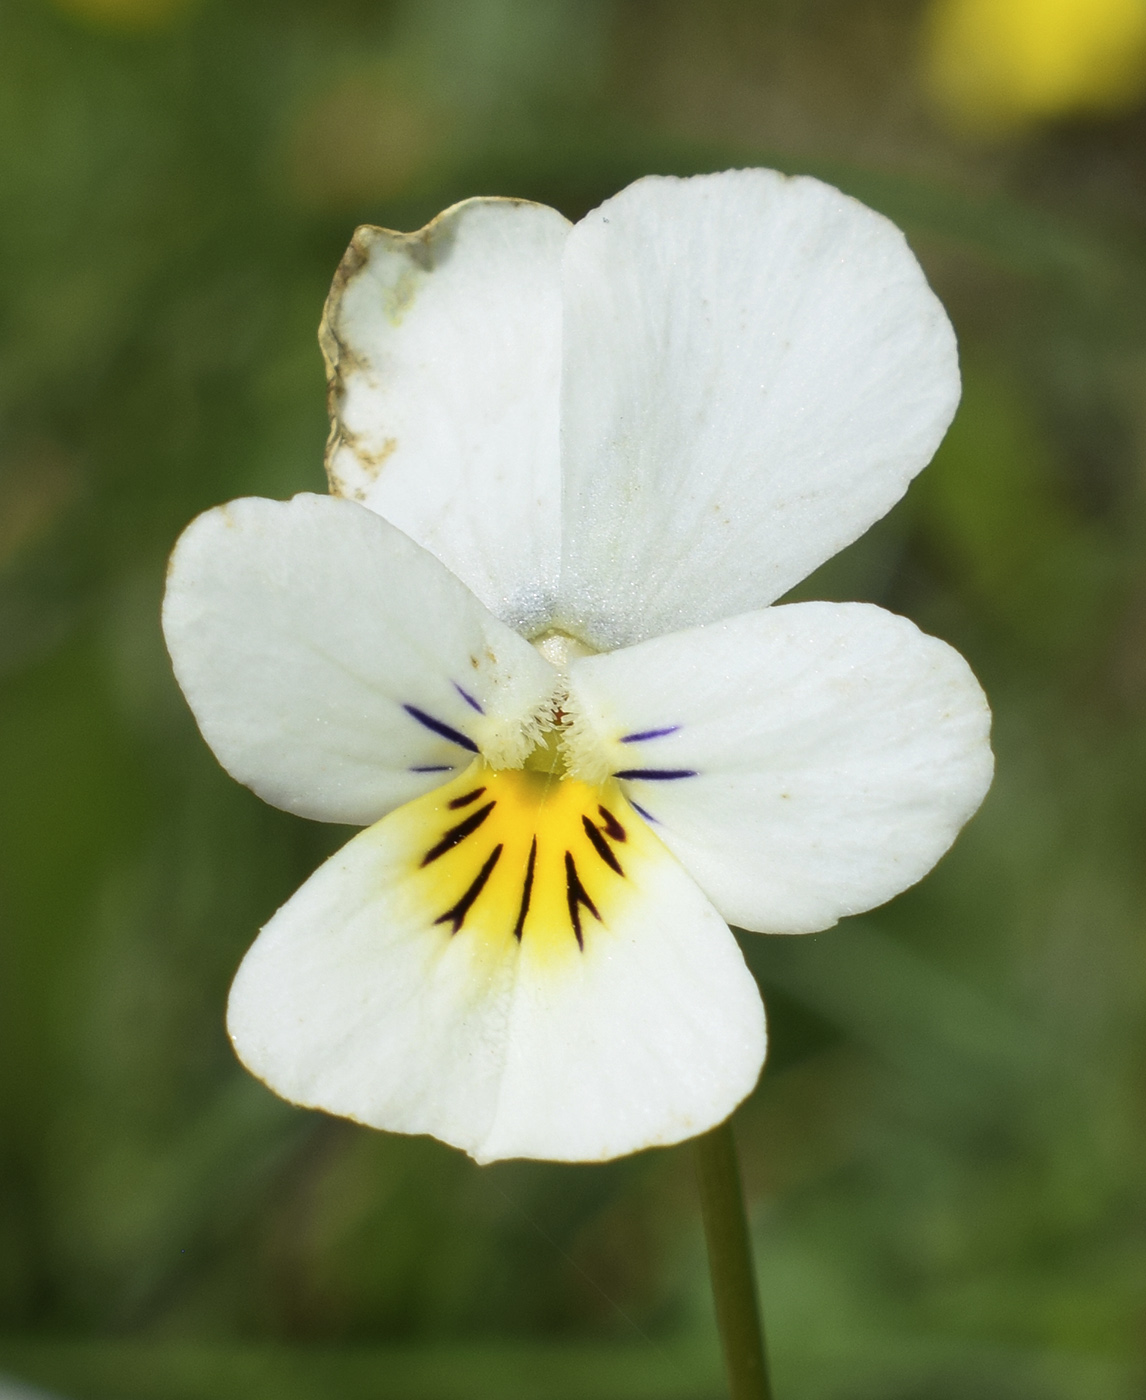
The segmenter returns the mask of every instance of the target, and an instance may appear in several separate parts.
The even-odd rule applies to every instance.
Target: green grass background
[[[887,907],[811,939],[744,939],[771,1013],[773,1054],[739,1124],[777,1392],[783,1400],[1131,1400],[1146,1393],[1146,593],[1143,471],[1146,436],[1146,120],[1141,113],[974,146],[939,126],[913,76],[920,8],[913,0],[410,0],[200,0],[136,28],[31,0],[4,0],[0,24],[0,1370],[78,1400],[355,1400],[359,1396],[706,1400],[723,1392],[687,1146],[598,1167],[507,1163],[482,1169],[437,1142],[389,1137],[287,1107],[239,1070],[222,1032],[225,989],[254,931],[346,834],[273,812],[217,769],[171,679],[157,624],[165,557],[195,512],[235,495],[323,489],[324,383],[314,334],[329,279],[356,222],[414,228],[455,199],[488,192],[543,199],[575,217],[637,175],[759,163],[822,174],[902,223],[958,328],[967,383],[960,413],[935,462],[886,521],[798,590],[799,596],[872,599],[958,645],[981,677],[995,708],[998,779],[982,811],[932,877]]]

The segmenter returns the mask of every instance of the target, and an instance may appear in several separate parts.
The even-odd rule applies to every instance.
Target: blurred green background
[[[442,0],[3,0],[0,40],[0,1370],[75,1400],[350,1400],[360,1397],[707,1400],[723,1390],[688,1147],[589,1168],[513,1162],[482,1169],[437,1142],[389,1137],[285,1106],[239,1069],[222,1032],[225,990],[254,931],[346,833],[273,812],[217,769],[170,677],[157,622],[165,556],[193,513],[238,494],[323,489],[324,396],[315,331],[328,282],[356,222],[415,228],[453,200],[485,192],[539,198],[576,217],[637,175],[764,163],[827,177],[903,224],[961,335],[964,405],[935,463],[888,519],[799,590],[802,596],[872,599],[910,616],[966,653],[994,701],[999,775],[983,810],[931,878],[886,908],[813,938],[743,940],[769,1004],[774,1049],[739,1123],[779,1400],[1115,1400],[1146,1395],[1146,240],[1146,9],[1131,0]]]

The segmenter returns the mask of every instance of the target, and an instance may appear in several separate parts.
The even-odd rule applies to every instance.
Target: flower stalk
[[[731,1119],[695,1140],[696,1166],[716,1313],[722,1344],[731,1400],[772,1400],[738,1156]]]

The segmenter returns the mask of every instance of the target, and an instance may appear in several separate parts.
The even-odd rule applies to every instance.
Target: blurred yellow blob
[[[983,130],[1004,130],[1071,113],[1110,113],[1132,106],[1146,88],[1146,0],[933,0],[925,31],[925,76],[934,96],[958,124]]]
[[[161,28],[174,21],[191,7],[195,0],[53,0],[58,9],[99,27],[129,31],[143,31]]]

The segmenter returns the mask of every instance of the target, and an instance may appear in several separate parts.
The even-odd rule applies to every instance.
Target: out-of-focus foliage
[[[56,0],[61,9],[96,26],[127,31],[161,28],[176,21],[194,0]]]
[[[482,1170],[438,1143],[381,1136],[282,1105],[234,1064],[221,1025],[227,982],[256,928],[346,834],[276,814],[217,770],[170,678],[157,623],[165,554],[195,511],[238,494],[322,489],[323,381],[314,335],[327,283],[356,221],[414,228],[451,201],[477,192],[539,197],[575,216],[638,174],[760,162],[828,177],[903,223],[954,319],[963,345],[966,397],[940,456],[890,518],[801,589],[802,596],[866,597],[906,613],[968,655],[995,702],[999,777],[984,809],[934,876],[891,906],[812,939],[744,941],[771,1010],[773,1054],[741,1124],[778,1395],[789,1400],[1131,1400],[1146,1383],[1146,862],[1146,256],[1146,123],[1141,112],[978,149],[938,125],[916,65],[928,12],[913,0],[394,0],[9,1],[0,11],[0,1151],[0,1366],[74,1397],[138,1400],[381,1396],[700,1397],[722,1393],[687,1147],[593,1168],[510,1162]]]
[[[956,120],[987,131],[1069,113],[1117,111],[1134,105],[1146,87],[1146,3],[1142,0],[933,0],[926,50],[931,83],[937,97]]]

